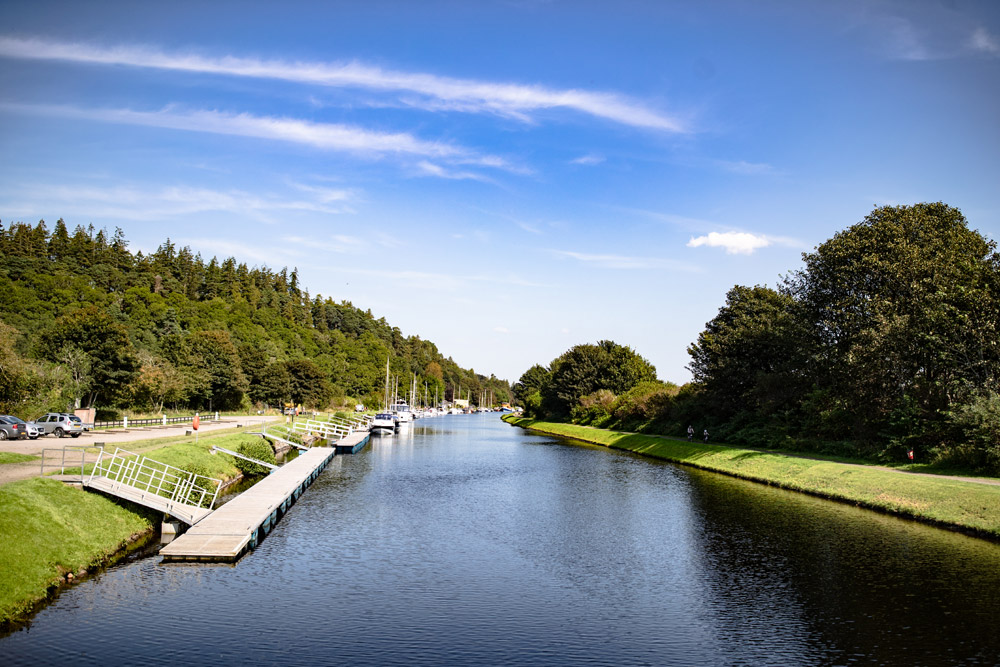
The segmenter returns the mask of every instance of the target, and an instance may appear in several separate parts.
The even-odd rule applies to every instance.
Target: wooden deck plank
[[[333,456],[335,449],[327,447],[317,447],[304,452],[294,460],[280,468],[199,522],[159,552],[165,561],[178,560],[211,560],[234,561],[244,552],[258,529],[271,521],[272,517],[290,498],[315,471],[323,467]]]

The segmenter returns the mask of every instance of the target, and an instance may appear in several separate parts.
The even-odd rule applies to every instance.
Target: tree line
[[[189,247],[178,248],[167,238],[153,254],[132,253],[123,232],[77,226],[71,233],[61,218],[50,232],[45,222],[0,224],[0,412],[32,415],[49,410],[62,411],[77,407],[97,407],[103,411],[230,410],[295,403],[318,409],[361,402],[375,407],[381,403],[387,363],[401,386],[409,387],[415,376],[420,393],[450,401],[459,387],[473,398],[491,393],[498,402],[510,399],[508,382],[460,367],[429,341],[408,335],[350,302],[314,295],[300,284],[298,272],[239,263],[233,258],[205,260]]]
[[[948,463],[1000,473],[1000,260],[995,243],[969,227],[960,210],[941,203],[877,207],[868,216],[803,255],[803,266],[780,279],[777,287],[735,285],[723,305],[688,350],[693,381],[683,386],[659,382],[645,374],[629,374],[627,383],[607,370],[597,372],[600,379],[579,384],[580,391],[567,393],[558,387],[566,376],[586,376],[599,367],[577,346],[547,366],[530,368],[512,388],[517,398],[533,415],[682,436],[688,425],[711,430],[714,437],[736,444],[858,456],[871,460],[915,460]]]

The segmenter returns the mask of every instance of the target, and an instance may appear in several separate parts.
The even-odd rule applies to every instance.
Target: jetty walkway
[[[368,443],[370,434],[364,431],[358,431],[349,434],[330,447],[313,447],[303,452],[295,459],[279,468],[249,489],[200,520],[179,537],[161,549],[160,554],[164,562],[191,561],[233,563],[258,544],[330,462],[338,452],[351,453],[358,451]]]

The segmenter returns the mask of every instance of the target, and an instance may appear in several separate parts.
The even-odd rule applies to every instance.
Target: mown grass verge
[[[0,628],[8,627],[23,619],[67,581],[67,573],[78,579],[81,570],[90,571],[127,552],[130,546],[155,533],[162,515],[138,506],[114,500],[97,493],[86,492],[51,479],[37,478],[0,485]],[[147,442],[133,443],[142,447],[142,455],[185,470],[227,482],[237,479],[241,474],[232,457],[224,454],[212,455],[209,450],[215,445],[236,451],[241,441],[258,437],[228,432],[203,436],[197,443],[188,438],[170,443],[161,442],[157,448],[146,448]],[[79,467],[65,470],[67,474],[79,473]],[[130,449],[131,442],[122,449]]]
[[[1000,539],[1000,486],[928,476],[738,448],[673,439],[661,436],[641,435],[554,422],[547,422],[505,415],[503,421],[531,430],[632,452],[639,454],[865,507],[971,533],[996,540]]]
[[[6,464],[28,462],[28,461],[37,460],[38,456],[8,452],[0,452],[0,464]]]
[[[82,570],[89,570],[104,563],[153,530],[153,514],[117,503],[101,495],[89,493],[54,480],[34,478],[0,486],[0,628],[24,616],[64,582],[67,574],[80,575]]]

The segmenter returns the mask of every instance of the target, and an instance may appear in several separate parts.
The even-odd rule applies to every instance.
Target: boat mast
[[[384,410],[387,411],[389,410],[389,356],[387,353],[386,370],[386,375],[384,391]]]

